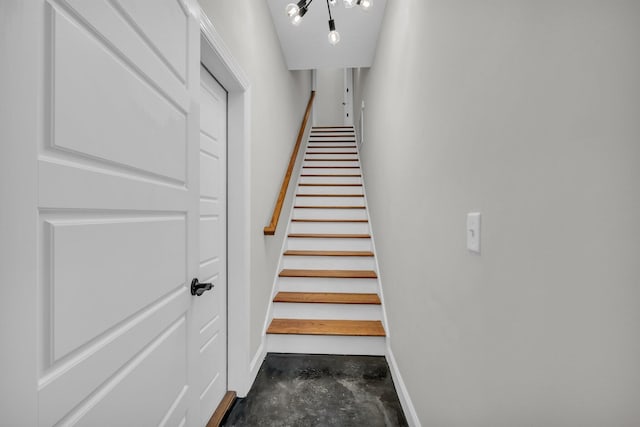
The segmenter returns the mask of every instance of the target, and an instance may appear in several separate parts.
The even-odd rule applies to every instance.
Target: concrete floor
[[[296,354],[268,354],[247,397],[237,400],[222,426],[258,426],[281,427],[341,426],[408,426],[406,421],[385,358],[368,356],[302,355]]]

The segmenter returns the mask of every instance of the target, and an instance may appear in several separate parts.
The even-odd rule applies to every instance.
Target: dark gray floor
[[[363,426],[367,427],[386,426],[408,426],[396,393],[385,357],[320,355],[268,354],[249,393],[246,398],[237,400],[222,426],[267,426],[272,427],[287,426]]]

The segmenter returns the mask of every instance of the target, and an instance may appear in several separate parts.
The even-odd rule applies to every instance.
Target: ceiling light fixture
[[[296,3],[290,3],[286,6],[285,10],[293,25],[300,25],[304,16],[307,12],[309,7],[313,0],[301,0]],[[329,29],[328,40],[331,45],[336,45],[340,40],[340,35],[336,29],[335,23],[331,13],[331,6],[335,6],[337,4],[337,0],[326,0],[329,17]],[[361,7],[365,11],[371,8],[373,0],[343,0],[344,8],[352,8],[357,5]]]
[[[372,5],[372,0],[357,0],[357,4],[361,6],[362,9],[366,11],[370,9]]]
[[[329,19],[329,27],[330,31],[328,35],[328,39],[330,44],[332,45],[336,45],[340,40],[340,34],[336,31],[335,27],[335,23],[333,19]]]

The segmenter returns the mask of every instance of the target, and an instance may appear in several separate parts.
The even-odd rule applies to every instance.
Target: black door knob
[[[212,289],[214,284],[210,283],[199,283],[198,279],[194,278],[191,283],[191,294],[197,296],[201,296],[204,292]]]

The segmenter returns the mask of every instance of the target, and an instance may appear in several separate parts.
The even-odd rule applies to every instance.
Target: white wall
[[[269,223],[310,93],[311,86],[310,71],[288,71],[285,64],[266,2],[246,0],[223,1],[219,0],[200,0],[201,6],[248,77],[251,87],[251,206],[252,213],[251,234],[251,329],[250,344],[252,353],[258,350],[261,341],[263,325],[286,226],[288,206],[284,207],[276,236],[263,236],[263,227]]]
[[[640,426],[640,2],[619,0],[409,0],[389,3],[374,65],[363,81],[367,115],[363,164],[390,323],[391,346],[423,426],[563,426]],[[465,213],[476,210],[482,212],[482,256],[469,255],[465,247]]]
[[[343,92],[344,88],[344,68],[317,69],[317,91],[314,106],[315,124],[319,126],[323,126],[344,125],[344,108],[342,104],[344,100]]]

